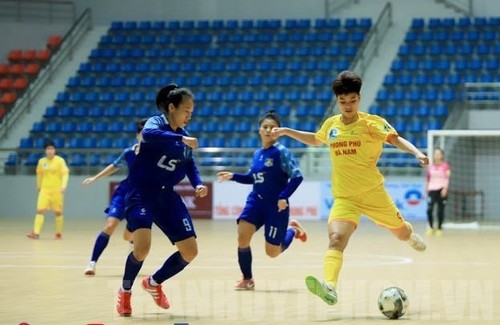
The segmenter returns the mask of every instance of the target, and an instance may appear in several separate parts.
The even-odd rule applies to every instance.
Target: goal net
[[[439,148],[443,149],[445,154],[445,160],[450,164],[451,172],[448,198],[445,215],[445,222],[460,223],[479,222],[483,221],[492,222],[499,220],[500,204],[500,130],[429,130],[428,135],[428,153],[431,163],[434,149]]]

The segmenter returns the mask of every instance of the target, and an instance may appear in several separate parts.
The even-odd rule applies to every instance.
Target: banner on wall
[[[403,216],[407,220],[426,220],[427,203],[425,197],[425,182],[405,182],[387,181],[385,186]]]
[[[213,183],[213,189],[214,193],[213,200],[213,218],[218,219],[235,220],[240,214],[246,202],[246,199],[252,188],[252,185],[246,185],[233,182],[224,182],[222,183]],[[314,220],[319,219],[320,215],[319,206],[320,199],[319,182],[303,182],[290,199],[290,217],[299,220]]]
[[[385,187],[403,216],[407,220],[426,220],[426,215],[427,203],[425,197],[425,182],[389,181],[385,183]],[[322,219],[327,219],[329,215],[330,209],[333,204],[334,200],[332,196],[331,186],[331,182],[321,182],[321,200],[320,211]]]
[[[213,191],[211,182],[203,183],[208,189],[208,195],[203,198],[195,197],[194,192],[192,185],[188,182],[183,182],[174,186],[174,190],[180,195],[190,214],[192,218],[211,218],[212,214]],[[116,188],[119,184],[119,182],[113,181],[109,185],[109,198],[111,199],[113,193]]]

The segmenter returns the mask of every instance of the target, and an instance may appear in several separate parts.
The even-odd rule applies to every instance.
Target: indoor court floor
[[[414,251],[405,243],[397,240],[386,230],[363,220],[344,254],[344,263],[339,282],[339,304],[330,307],[307,291],[303,280],[308,274],[322,278],[323,255],[327,246],[326,221],[303,222],[308,231],[309,239],[305,244],[295,240],[284,254],[274,259],[265,256],[262,229],[254,238],[252,248],[256,291],[237,292],[231,288],[240,276],[236,253],[236,227],[233,221],[195,220],[200,254],[184,271],[164,283],[164,289],[172,306],[168,311],[157,308],[152,299],[140,286],[140,279],[154,272],[175,249],[156,227],[154,231],[152,249],[135,283],[132,296],[133,316],[128,318],[118,317],[115,308],[117,292],[130,245],[121,239],[123,225],[117,230],[97,264],[96,277],[85,277],[83,271],[90,256],[94,241],[104,223],[103,219],[66,219],[63,240],[53,240],[53,218],[47,216],[40,240],[29,240],[25,235],[32,228],[32,218],[0,218],[2,233],[0,240],[0,324],[7,324],[184,324],[354,324],[382,323],[388,321],[377,309],[377,297],[381,290],[390,286],[398,286],[407,292],[410,304],[409,311],[398,321],[407,324],[464,324],[483,323],[500,324],[500,231],[483,229],[475,230],[458,229],[445,231],[442,237],[427,237],[428,249],[422,253]],[[415,226],[421,235],[425,230],[425,225],[421,223]]]

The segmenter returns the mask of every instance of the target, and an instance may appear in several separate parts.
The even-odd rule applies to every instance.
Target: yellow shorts
[[[63,203],[64,195],[58,190],[44,190],[42,189],[39,193],[37,204],[37,210],[46,210],[51,209],[55,212],[63,212]]]
[[[364,215],[379,225],[391,229],[396,229],[402,227],[405,221],[403,217],[391,198],[383,186],[380,186],[372,190],[352,197],[345,198],[335,198],[334,203],[330,211],[328,222],[335,220],[342,220],[358,224],[362,215]]]

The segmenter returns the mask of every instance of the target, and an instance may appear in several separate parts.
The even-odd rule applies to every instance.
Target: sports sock
[[[160,284],[166,280],[172,277],[184,269],[189,263],[183,259],[179,251],[178,251],[173,254],[166,260],[161,268],[156,271],[157,272],[150,277],[157,283]]]
[[[36,214],[34,222],[34,233],[36,234],[40,234],[42,228],[44,223],[44,215],[42,214]]]
[[[138,261],[134,256],[132,252],[127,257],[124,274],[122,281],[122,288],[126,291],[132,290],[131,289],[135,279],[139,272],[143,264],[143,261]]]
[[[245,248],[238,248],[238,260],[241,271],[244,279],[251,279],[253,278],[252,273],[252,255],[250,246]]]
[[[285,251],[289,246],[293,240],[297,230],[292,228],[288,228],[283,241],[281,245],[282,247],[282,251]]]
[[[343,252],[336,250],[330,249],[326,251],[324,258],[324,279],[326,283],[335,287],[337,283],[340,271],[343,261]]]
[[[97,237],[95,242],[91,259],[91,261],[97,262],[100,256],[108,244],[110,236],[104,232],[100,232],[100,233]]]
[[[63,215],[60,215],[55,217],[55,223],[56,233],[61,234],[62,232],[63,227],[64,219]]]

